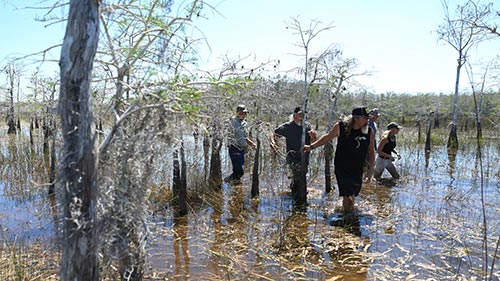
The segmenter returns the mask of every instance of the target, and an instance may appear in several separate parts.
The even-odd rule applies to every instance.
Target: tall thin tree
[[[97,155],[95,128],[91,105],[90,84],[93,63],[97,49],[99,34],[99,9],[100,1],[90,0],[71,0],[69,6],[69,14],[60,59],[60,76],[61,82],[59,103],[58,108],[62,124],[62,134],[64,141],[62,153],[62,160],[59,168],[60,190],[64,193],[63,200],[63,212],[64,216],[63,229],[61,276],[61,280],[99,280],[99,266],[97,250],[97,234],[95,226],[96,218],[96,196],[97,190],[96,177]]]
[[[482,22],[482,19],[488,15],[490,10],[489,6],[478,6],[474,1],[469,0],[462,5],[458,5],[455,12],[455,18],[452,18],[449,14],[448,4],[446,0],[442,0],[442,3],[445,15],[445,22],[438,27],[437,32],[440,40],[444,41],[453,47],[458,53],[454,94],[453,115],[447,147],[452,151],[458,148],[457,126],[459,91],[460,74],[462,68],[468,59],[470,49],[486,39],[486,34],[483,29],[477,27],[475,23]]]
[[[288,24],[287,28],[293,30],[300,38],[299,43],[296,44],[297,47],[303,48],[304,52],[304,68],[303,72],[304,78],[303,84],[304,88],[303,95],[303,106],[304,118],[303,122],[305,123],[307,119],[306,113],[309,100],[309,90],[312,83],[316,80],[318,72],[317,69],[318,63],[313,63],[313,70],[308,69],[311,65],[310,48],[311,41],[317,37],[319,33],[333,28],[333,25],[328,25],[324,27],[321,27],[321,22],[317,21],[312,21],[308,28],[303,27],[298,19],[294,19]],[[300,152],[301,158],[301,168],[300,172],[302,173],[298,189],[297,204],[303,204],[307,203],[307,187],[306,176],[307,172],[306,157],[302,148]],[[302,125],[301,147],[304,148],[306,137],[306,126]]]

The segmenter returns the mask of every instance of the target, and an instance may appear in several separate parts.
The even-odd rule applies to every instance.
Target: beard
[[[368,134],[369,127],[368,124],[364,126],[361,128],[362,135],[363,134]]]

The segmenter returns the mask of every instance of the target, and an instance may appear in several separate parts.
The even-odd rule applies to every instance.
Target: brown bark
[[[210,147],[210,140],[208,135],[204,134],[203,139],[203,146],[204,164],[204,179],[206,180],[208,179],[209,169],[210,165],[209,164],[210,155],[209,151]]]
[[[259,157],[261,146],[261,142],[259,138],[257,136],[257,145],[254,158],[252,174],[251,196],[253,198],[257,197],[260,193],[259,188]]]
[[[220,152],[222,147],[222,140],[214,135],[212,141],[211,155],[210,164],[210,168],[208,182],[211,187],[218,189],[222,189],[222,169]]]
[[[431,150],[431,139],[432,121],[433,113],[431,112],[429,116],[429,123],[427,133],[426,135],[425,150],[427,152]]]
[[[14,78],[13,74],[9,73],[10,77],[10,82],[9,97],[10,103],[8,115],[7,119],[8,129],[7,133],[10,134],[15,134],[17,133],[15,124],[14,107],[14,94],[13,90],[14,84],[13,80]]]
[[[187,214],[187,166],[185,156],[184,144],[182,140],[180,149],[181,173],[181,184],[179,192],[179,215],[183,216]]]
[[[96,198],[97,188],[96,179],[97,149],[95,143],[94,121],[90,98],[90,86],[92,67],[98,43],[99,33],[99,1],[93,0],[71,0],[66,31],[61,51],[60,70],[61,88],[58,108],[61,119],[64,143],[59,171],[61,190],[64,194],[63,199],[63,230],[61,276],[61,280],[99,280],[99,266],[97,250],[96,213]]]

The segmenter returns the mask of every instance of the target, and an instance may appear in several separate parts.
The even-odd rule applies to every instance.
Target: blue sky
[[[285,27],[287,22],[297,17],[304,26],[308,26],[311,20],[319,20],[325,26],[331,23],[336,27],[328,31],[322,32],[311,44],[311,54],[318,53],[334,43],[340,46],[345,57],[355,57],[360,63],[360,70],[367,70],[375,72],[372,76],[359,78],[365,88],[376,93],[391,91],[398,93],[438,92],[451,93],[454,87],[457,54],[450,46],[438,41],[437,36],[434,32],[440,24],[444,22],[444,14],[440,0],[405,1],[401,0],[243,0],[210,1],[220,14],[208,13],[209,19],[194,23],[204,32],[211,49],[203,48],[200,51],[203,66],[210,68],[218,67],[221,62],[220,58],[225,55],[233,58],[251,56],[251,63],[264,62],[271,59],[280,59],[281,63],[280,70],[284,71],[301,64],[302,59],[292,54],[303,54],[303,50],[292,45],[300,39]],[[64,32],[62,25],[45,27],[32,19],[37,15],[42,15],[43,11],[25,10],[14,10],[12,5],[5,4],[0,7],[0,35],[3,41],[0,45],[0,60],[3,64],[5,56],[27,54],[39,51],[61,42]],[[480,59],[487,61],[500,54],[500,38],[471,51],[471,61],[475,62]],[[17,0],[13,3],[28,5],[39,2],[30,0]],[[449,2],[452,13],[456,4],[463,1],[453,0]],[[462,78],[461,88],[468,88],[465,74]],[[60,53],[52,52],[50,58],[57,60]],[[53,68],[58,69],[54,63]]]

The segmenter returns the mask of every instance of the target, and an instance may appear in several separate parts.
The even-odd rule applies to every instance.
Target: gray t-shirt
[[[241,150],[245,149],[247,145],[248,130],[247,126],[248,126],[247,122],[244,120],[240,120],[238,116],[233,116],[230,120],[231,125],[230,127],[230,131],[228,137],[228,145],[232,145]]]

